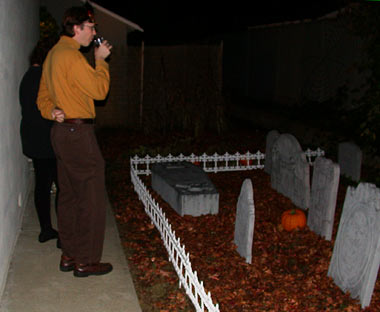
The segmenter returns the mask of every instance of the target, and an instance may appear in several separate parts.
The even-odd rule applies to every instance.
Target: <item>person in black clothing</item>
[[[42,64],[48,52],[58,40],[52,37],[39,40],[30,57],[30,63],[31,65],[23,77],[19,89],[19,98],[21,106],[22,116],[20,127],[21,140],[24,155],[32,159],[35,173],[35,179],[34,200],[40,226],[39,242],[43,243],[49,240],[58,238],[58,232],[52,227],[50,207],[51,190],[53,183],[58,187],[57,178],[56,158],[50,142],[50,132],[53,122],[45,119],[41,115],[36,103],[42,71]],[[57,239],[57,247],[60,248],[60,241]],[[57,199],[59,191],[57,188],[56,199]]]

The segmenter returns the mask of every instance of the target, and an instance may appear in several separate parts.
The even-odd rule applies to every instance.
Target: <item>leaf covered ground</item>
[[[262,170],[208,174],[220,193],[219,214],[196,217],[187,216],[181,217],[150,188],[150,177],[143,177],[143,181],[160,204],[181,242],[190,256],[193,269],[198,273],[199,280],[204,282],[205,289],[211,293],[213,301],[218,303],[221,312],[268,311],[362,311],[359,301],[352,299],[348,293],[343,293],[327,275],[347,185],[341,182],[339,189],[334,228],[332,241],[326,241],[307,228],[290,232],[283,231],[280,220],[282,212],[295,207],[291,201],[271,188],[269,175]],[[222,136],[210,135],[201,136],[196,139],[182,134],[172,134],[170,138],[157,136],[152,137],[126,130],[103,130],[98,133],[99,142],[107,165],[107,187],[120,235],[143,312],[194,311],[194,307],[186,295],[184,289],[178,287],[178,278],[173,268],[159,234],[144,211],[143,205],[134,191],[130,178],[129,157],[135,154],[183,154],[224,153],[265,151],[265,131],[241,131]],[[255,217],[254,236],[252,250],[252,264],[247,264],[237,252],[233,241],[236,206],[242,183],[247,178],[251,179],[254,187]],[[372,297],[371,306],[363,311],[380,311],[380,278],[378,277]]]

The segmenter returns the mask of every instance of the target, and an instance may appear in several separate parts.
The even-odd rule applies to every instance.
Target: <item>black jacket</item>
[[[40,159],[55,158],[55,155],[51,145],[50,136],[50,132],[53,122],[42,117],[36,103],[42,71],[42,66],[31,66],[24,75],[21,82],[19,90],[19,98],[21,106],[22,116],[20,130],[23,152],[27,157]]]

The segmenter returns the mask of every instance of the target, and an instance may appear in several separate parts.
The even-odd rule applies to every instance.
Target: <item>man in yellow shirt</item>
[[[43,117],[55,121],[51,134],[51,139],[54,151],[57,157],[58,181],[60,192],[58,203],[58,229],[62,247],[62,254],[59,269],[65,272],[74,271],[74,276],[81,277],[106,274],[112,271],[112,265],[108,263],[101,263],[105,229],[106,205],[106,195],[104,173],[105,165],[94,132],[94,123],[95,113],[94,100],[101,100],[105,98],[109,90],[110,81],[108,64],[105,60],[109,55],[112,47],[106,40],[94,51],[95,61],[95,68],[89,65],[86,59],[79,50],[81,46],[86,47],[91,44],[96,34],[95,23],[92,14],[84,7],[72,7],[65,12],[63,19],[63,28],[62,35],[59,41],[50,51],[43,65],[43,70],[37,102],[40,111]]]

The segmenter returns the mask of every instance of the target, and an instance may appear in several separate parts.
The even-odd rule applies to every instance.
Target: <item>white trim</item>
[[[139,31],[144,32],[144,31],[140,26],[117,14],[97,4],[92,1],[88,1],[90,5],[97,9],[98,10],[114,18],[131,27]],[[80,0],[84,3],[87,1],[85,0]]]

